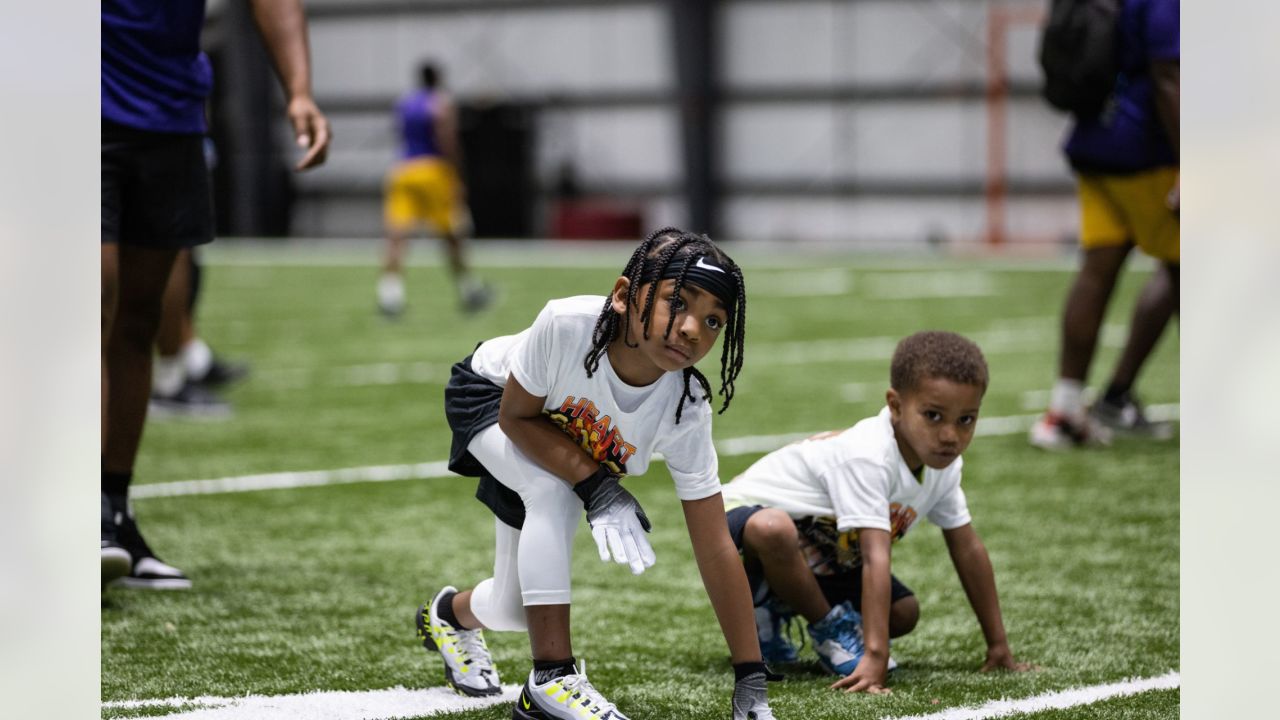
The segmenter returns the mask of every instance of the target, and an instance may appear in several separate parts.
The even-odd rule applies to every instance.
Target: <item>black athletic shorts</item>
[[[517,493],[499,482],[467,449],[473,438],[483,430],[497,423],[503,388],[474,372],[470,356],[453,365],[450,378],[445,388],[445,414],[452,433],[452,440],[448,466],[451,471],[467,477],[479,477],[476,497],[484,504],[504,523],[516,529],[521,529],[525,516],[525,506]]]
[[[862,573],[860,567],[849,571],[828,575],[814,575],[829,604],[835,605],[847,600],[851,602],[854,609],[861,612],[862,587]],[[740,553],[743,547],[743,535],[748,519],[765,507],[758,505],[737,507],[727,512],[727,520],[731,536]],[[760,606],[772,597],[772,592],[766,583],[760,568],[747,567],[747,573],[755,606]],[[891,575],[891,603],[915,594],[910,588]]]
[[[210,182],[203,149],[203,136],[142,131],[103,120],[101,126],[101,166],[102,242],[171,249],[190,247],[213,241],[214,229]]]

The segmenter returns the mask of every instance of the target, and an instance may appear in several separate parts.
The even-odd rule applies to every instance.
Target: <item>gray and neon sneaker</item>
[[[630,720],[592,686],[586,674],[584,661],[575,667],[575,673],[550,679],[538,685],[532,671],[518,698],[512,714],[513,720]]]
[[[499,677],[484,639],[482,629],[464,630],[453,626],[439,617],[438,609],[441,598],[455,594],[457,589],[447,585],[439,591],[430,602],[420,607],[416,614],[417,636],[427,650],[438,652],[443,659],[446,683],[459,694],[475,697],[494,696],[502,693]]]

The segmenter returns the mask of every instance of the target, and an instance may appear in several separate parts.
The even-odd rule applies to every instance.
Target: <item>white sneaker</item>
[[[460,694],[475,697],[498,695],[502,692],[499,677],[489,652],[481,629],[465,630],[457,628],[441,619],[437,610],[442,596],[455,594],[457,589],[447,585],[439,591],[428,604],[421,606],[416,613],[417,634],[426,649],[439,652],[444,661],[446,683]]]
[[[1050,411],[1041,416],[1029,431],[1029,442],[1034,446],[1048,450],[1065,450],[1085,446],[1106,446],[1111,444],[1112,432],[1092,417],[1070,418],[1062,414]]]
[[[379,309],[383,314],[389,317],[399,316],[404,310],[406,305],[406,294],[403,280],[401,276],[393,273],[388,273],[381,276],[377,284],[377,297]]]
[[[138,589],[161,590],[186,590],[192,588],[192,581],[177,568],[164,562],[153,556],[144,556],[135,559],[131,571],[126,575],[117,580],[117,584],[123,587]]]
[[[630,720],[602,695],[588,681],[584,662],[577,668],[575,673],[551,679],[540,685],[535,683],[533,671],[520,694],[513,710],[512,720]]]

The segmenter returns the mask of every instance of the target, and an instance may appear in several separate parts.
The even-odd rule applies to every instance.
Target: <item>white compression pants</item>
[[[495,518],[495,548],[494,575],[475,586],[471,599],[471,610],[487,629],[521,631],[527,630],[524,606],[570,604],[570,574],[573,540],[583,513],[583,505],[568,483],[539,466],[515,447],[495,423],[477,434],[467,448],[501,483],[519,494],[527,510],[523,528],[518,531]]]

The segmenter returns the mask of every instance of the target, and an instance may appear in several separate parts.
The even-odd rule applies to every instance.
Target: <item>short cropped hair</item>
[[[942,379],[978,387],[985,393],[989,380],[989,372],[984,356],[976,344],[956,333],[941,331],[927,331],[916,333],[905,338],[898,343],[891,362],[891,387],[899,393],[910,393],[917,389],[926,379]]]
[[[421,86],[432,89],[437,87],[442,79],[442,73],[438,66],[433,62],[429,61],[423,61],[419,67],[419,78]]]

